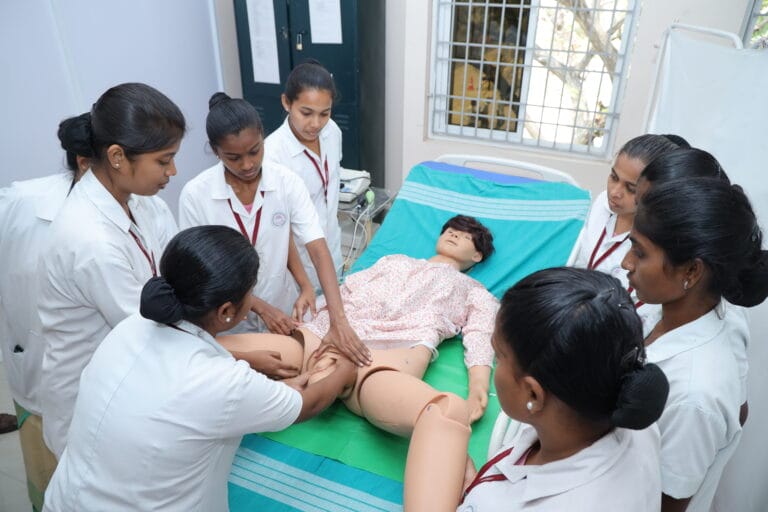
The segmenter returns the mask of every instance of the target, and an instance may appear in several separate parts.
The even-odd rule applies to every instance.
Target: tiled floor
[[[26,482],[22,456],[19,441],[18,432],[0,434],[0,512],[30,512],[32,508],[27,495]],[[0,362],[0,412],[13,413],[13,404],[6,378],[4,366]]]

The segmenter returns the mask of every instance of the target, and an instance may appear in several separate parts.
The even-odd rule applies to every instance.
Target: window
[[[611,133],[617,117],[617,100],[626,66],[625,57],[635,4],[633,0],[434,0],[433,59],[429,121],[431,134],[512,143],[602,155],[606,152]]]
[[[746,48],[764,48],[768,47],[768,0],[753,0],[753,6],[749,14],[746,25],[743,41]]]

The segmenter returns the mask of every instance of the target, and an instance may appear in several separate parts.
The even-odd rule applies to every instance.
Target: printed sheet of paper
[[[309,0],[309,7],[311,38],[312,44],[342,44],[341,9],[340,4],[340,0]]]
[[[277,42],[274,7],[272,0],[247,0],[246,5],[251,48],[253,71],[253,81],[259,83],[280,84]]]

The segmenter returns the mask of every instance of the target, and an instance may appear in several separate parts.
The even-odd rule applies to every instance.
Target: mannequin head
[[[446,222],[443,226],[435,248],[437,255],[449,258],[459,263],[459,269],[463,271],[484,260],[494,252],[493,237],[488,228],[472,217],[457,215]]]

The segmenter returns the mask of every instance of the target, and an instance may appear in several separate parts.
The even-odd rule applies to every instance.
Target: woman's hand
[[[473,461],[468,454],[466,463],[465,470],[464,480],[462,488],[462,496],[466,491],[467,487],[473,482],[477,474],[477,471]]]
[[[342,322],[332,322],[329,329],[313,357],[320,357],[331,347],[336,347],[340,353],[347,357],[359,367],[370,365],[372,361],[370,351],[362,342],[354,331],[345,320]]]
[[[277,308],[259,299],[255,299],[251,309],[261,317],[270,332],[285,335],[290,335],[298,325],[293,319]]]
[[[271,378],[276,380],[295,377],[299,374],[299,368],[293,365],[283,362],[280,353],[276,351],[266,350],[255,350],[247,352],[238,352],[233,355],[238,359],[248,362],[251,368],[264,374]]]
[[[295,302],[292,317],[294,321],[301,323],[308,309],[311,313],[313,319],[316,315],[316,295],[313,287],[310,286],[302,288],[299,296]]]

